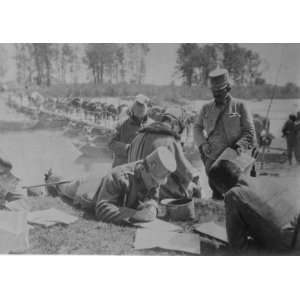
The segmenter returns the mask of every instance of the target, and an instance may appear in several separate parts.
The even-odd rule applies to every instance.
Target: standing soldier
[[[233,148],[239,154],[245,152],[255,147],[256,143],[255,130],[252,115],[244,102],[232,98],[230,93],[231,87],[229,81],[228,71],[224,69],[216,69],[209,74],[210,82],[214,100],[204,105],[194,125],[194,139],[199,149],[201,157],[206,169],[207,174],[210,168],[215,161],[224,150],[229,147]],[[223,199],[222,195],[215,189],[212,180],[209,178],[209,184],[213,192],[213,199]]]
[[[112,167],[115,167],[127,163],[128,151],[130,144],[136,135],[139,130],[144,127],[148,120],[147,113],[147,103],[149,100],[146,96],[142,95],[137,95],[131,109],[129,118],[122,123],[117,126],[116,131],[110,141],[108,145],[110,150],[114,152],[114,159]]]
[[[292,165],[293,152],[294,153],[295,152],[296,140],[296,134],[295,125],[296,119],[297,119],[295,115],[291,114],[290,116],[289,114],[289,119],[286,121],[282,129],[282,135],[285,139],[286,137],[287,150],[288,160],[290,165]]]

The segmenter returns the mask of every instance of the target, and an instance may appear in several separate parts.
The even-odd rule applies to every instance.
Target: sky
[[[300,87],[300,44],[239,44],[257,52],[260,56],[264,63],[265,71],[263,76],[268,82],[273,84],[276,83],[276,77],[278,76],[277,84],[283,85],[289,82],[297,83]],[[166,84],[170,84],[173,79],[176,82],[180,82],[179,78],[180,78],[179,74],[175,75],[176,57],[176,52],[180,44],[174,44],[162,43],[160,44],[149,44],[150,50],[146,59],[146,76],[145,81],[146,83],[163,85]],[[7,76],[10,80],[15,75],[15,67],[13,59],[14,53],[12,44],[7,45],[10,54],[9,65],[9,71]]]
[[[300,86],[300,44],[240,44],[240,45],[255,51],[259,54],[264,63],[263,64],[266,69],[263,76],[268,82],[272,84],[276,82],[276,77],[278,76],[277,84],[284,84],[288,82],[294,82]],[[179,44],[149,44],[150,48],[150,51],[147,58],[147,69],[146,82],[157,84],[166,84],[170,83],[174,74],[176,62],[176,54]]]

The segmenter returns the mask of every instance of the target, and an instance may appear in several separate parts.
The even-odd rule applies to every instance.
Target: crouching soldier
[[[291,183],[293,188],[288,188],[285,184],[281,184],[268,178],[259,178],[259,180],[246,176],[242,176],[239,168],[232,162],[225,160],[220,160],[217,164],[212,167],[209,174],[219,192],[224,195],[226,220],[226,228],[229,242],[232,248],[239,252],[244,250],[257,251],[261,250],[275,252],[291,250],[300,250],[300,239],[298,232],[300,221],[300,213],[299,188],[295,188],[295,183]]]

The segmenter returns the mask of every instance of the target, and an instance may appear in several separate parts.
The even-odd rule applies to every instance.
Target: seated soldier
[[[161,115],[161,121],[157,121],[141,129],[130,145],[128,153],[128,161],[132,162],[143,159],[158,147],[167,147],[172,152],[175,157],[177,165],[176,171],[168,177],[167,183],[161,186],[160,191],[160,199],[171,198],[180,198],[190,196],[201,197],[201,189],[199,179],[200,178],[199,171],[193,167],[184,154],[181,142],[181,134],[184,128],[182,120],[182,113],[181,109],[169,109]]]
[[[298,198],[299,191],[292,182],[294,188],[289,188],[285,184],[266,178],[255,179],[242,175],[240,169],[232,162],[225,160],[220,160],[215,166],[211,168],[209,175],[218,191],[224,195],[225,201],[226,227],[228,238],[230,245],[233,249],[238,251],[249,250],[259,251],[263,250],[272,251],[282,251],[294,249],[300,249],[300,240],[298,236],[300,205]]]
[[[113,168],[107,175],[103,177],[99,186],[99,180],[96,187],[95,182],[98,177],[91,178],[85,182],[76,181],[66,184],[47,186],[48,191],[55,196],[58,191],[58,195],[66,197],[72,200],[74,204],[80,204],[82,208],[94,210],[97,220],[121,225],[125,223],[130,219],[131,221],[142,222],[152,221],[157,216],[157,203],[160,185],[165,183],[169,174],[176,170],[176,162],[173,154],[165,147],[159,147],[144,159],[131,163],[126,164]],[[54,176],[49,172],[46,176],[46,183],[59,182],[62,178]],[[94,195],[90,197],[86,196],[92,192]],[[54,186],[57,191],[52,191]]]

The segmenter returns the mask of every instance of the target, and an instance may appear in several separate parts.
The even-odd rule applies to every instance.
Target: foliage
[[[51,44],[41,43],[39,44],[15,44],[16,53],[15,58],[17,73],[17,80],[19,84],[30,86],[34,84],[38,86],[50,86],[53,82],[68,83],[77,83],[91,80],[96,84],[107,82],[113,83],[124,82],[131,82],[141,84],[144,80],[146,73],[146,66],[145,59],[149,51],[148,44],[119,44],[113,43],[91,44]],[[1,60],[1,50],[0,52],[0,62]]]
[[[32,44],[15,44],[16,53],[17,79],[19,83],[31,84],[34,82],[39,86],[44,85],[51,86],[51,75],[53,64],[53,59],[55,55],[55,48],[52,46],[55,44],[43,43],[34,43]]]
[[[237,44],[231,44],[207,44],[200,46],[197,44],[181,44],[177,52],[177,69],[181,74],[186,84],[190,86],[193,84],[201,84],[207,87],[209,72],[218,66],[227,68],[233,80],[236,84],[243,85],[254,83],[257,78],[260,78],[261,74],[260,68],[261,64],[261,60],[258,54],[246,48],[242,47]]]
[[[4,77],[6,73],[8,68],[7,63],[7,52],[4,46],[2,45],[0,45],[0,78],[3,78]]]

